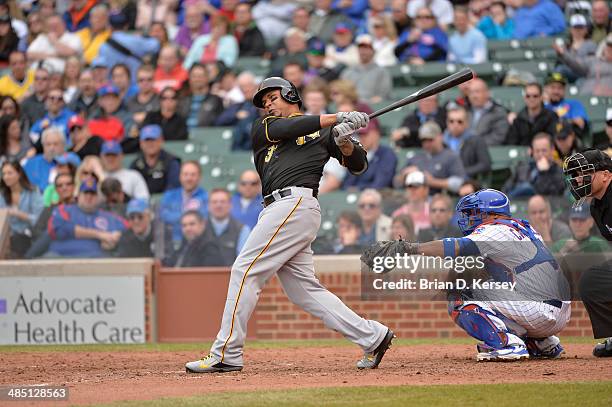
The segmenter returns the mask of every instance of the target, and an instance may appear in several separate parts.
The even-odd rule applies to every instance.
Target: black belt
[[[562,301],[558,300],[545,300],[544,303],[561,309],[563,304]]]
[[[266,207],[275,202],[278,199],[272,194],[270,194],[266,196],[265,195],[263,203],[264,207]],[[284,198],[292,195],[292,192],[290,188],[289,188],[278,191],[280,198]]]

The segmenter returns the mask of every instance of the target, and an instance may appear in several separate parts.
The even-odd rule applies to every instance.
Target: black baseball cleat
[[[365,353],[362,359],[357,362],[357,369],[376,369],[382,360],[387,350],[391,347],[392,341],[395,337],[394,333],[389,328],[384,338],[377,348],[371,353]]]
[[[603,343],[600,343],[596,344],[593,350],[593,355],[597,357],[612,357],[612,337],[605,339]]]

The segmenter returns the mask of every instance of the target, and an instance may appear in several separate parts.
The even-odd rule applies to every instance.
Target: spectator
[[[350,20],[344,15],[337,11],[332,9],[332,0],[315,0],[315,7],[310,18],[309,29],[309,33],[318,37],[325,43],[330,43],[338,24],[349,24]]]
[[[291,82],[296,88],[301,95],[304,87],[304,69],[299,63],[294,61],[289,61],[283,68],[281,76]]]
[[[412,19],[408,16],[407,11],[407,0],[391,0],[390,3],[391,13],[393,24],[395,28],[396,33],[400,36],[406,31],[410,30],[412,23]]]
[[[248,3],[241,3],[236,6],[233,33],[239,45],[239,57],[261,56],[266,52],[265,41],[263,36],[252,18],[251,11],[251,5]]]
[[[592,3],[592,23],[590,28],[591,38],[594,43],[601,43],[612,30],[612,19],[610,15],[610,10],[607,0],[594,0]]]
[[[382,213],[382,197],[379,192],[374,189],[365,189],[359,196],[357,203],[359,217],[361,218],[362,232],[358,243],[364,246],[368,246],[378,241],[389,240],[391,231],[391,218]]]
[[[135,30],[135,22],[137,14],[137,5],[135,1],[123,0],[109,0],[110,15],[113,16],[113,20],[117,25],[119,21],[123,21],[128,30]]]
[[[17,50],[19,43],[19,39],[17,35],[11,25],[11,15],[2,15],[0,18],[0,68],[4,68],[8,66],[9,59],[10,53]]]
[[[423,7],[419,9],[415,18],[416,23],[414,28],[409,31],[404,31],[398,39],[398,44],[395,49],[395,54],[399,61],[417,65],[421,65],[428,61],[442,61],[446,60],[448,48],[448,39],[446,33],[439,27],[435,17],[431,9]]]
[[[343,71],[341,75],[342,79],[350,80],[355,83],[359,99],[372,103],[377,103],[385,100],[389,100],[391,96],[392,84],[391,74],[384,68],[377,65],[373,60],[375,52],[373,45],[373,40],[371,36],[367,34],[362,34],[356,38],[356,44],[358,48],[359,60],[359,64],[348,68]]]
[[[32,88],[33,92],[22,101],[21,106],[23,115],[27,119],[29,123],[34,123],[44,117],[46,111],[45,102],[47,94],[49,90],[49,83],[50,75],[47,69],[43,65],[35,70],[33,86]]]
[[[555,158],[557,163],[562,167],[565,159],[582,150],[582,145],[579,139],[577,139],[573,126],[567,121],[559,121],[555,126],[553,134],[555,146]]]
[[[31,146],[29,140],[22,135],[18,119],[12,115],[5,115],[0,118],[0,164],[6,161],[19,161],[32,155]]]
[[[39,7],[39,10],[32,11],[28,14],[27,19],[27,24],[25,37],[21,38],[22,42],[20,43],[19,48],[22,51],[28,47],[39,34],[43,32],[44,26],[43,22],[44,18],[41,13]],[[13,19],[12,23],[15,21]]]
[[[108,85],[101,87],[98,91],[98,103],[100,110],[97,116],[89,120],[88,126],[91,134],[101,137],[104,141],[113,141],[120,142],[126,137],[126,123],[123,121],[127,121],[128,125],[136,127],[133,123],[129,112],[123,107],[119,94],[119,90],[113,85]]]
[[[226,17],[218,15],[211,20],[211,33],[202,35],[195,40],[186,56],[183,66],[188,70],[195,62],[208,63],[218,61],[223,61],[226,66],[230,67],[234,66],[239,53],[238,44],[235,38],[230,32],[230,24]]]
[[[118,248],[118,256],[123,258],[150,257],[154,257],[154,234],[152,222],[152,215],[147,201],[140,199],[132,199],[127,206],[128,228],[122,234],[117,246]]]
[[[343,185],[343,189],[349,189],[356,188],[360,190],[369,189],[379,189],[392,187],[393,179],[397,164],[397,157],[391,148],[385,145],[380,145],[380,138],[381,136],[378,121],[373,119],[369,123],[367,127],[359,129],[358,132],[360,142],[368,153],[368,165],[366,171],[358,175],[348,174],[344,180]]]
[[[156,92],[161,92],[162,89],[166,87],[171,87],[178,91],[182,88],[188,78],[189,74],[183,67],[180,61],[180,51],[174,44],[168,44],[161,48],[157,62],[157,67],[154,73],[154,80],[153,85]]]
[[[29,133],[29,128],[30,124],[26,117],[22,115],[19,103],[11,96],[0,96],[0,117],[7,116],[14,116],[18,120],[20,129],[21,137],[25,138],[28,144],[30,143],[28,135]]]
[[[49,232],[52,240],[46,257],[107,257],[116,246],[122,233],[127,227],[125,220],[111,213],[98,209],[99,199],[96,181],[89,180],[81,184],[76,205],[59,205],[53,212],[49,224]]]
[[[77,92],[69,103],[69,109],[86,118],[91,117],[98,106],[97,101],[97,92],[95,84],[93,72],[89,69],[85,69],[80,73]]]
[[[8,57],[10,72],[7,73],[0,77],[0,95],[7,95],[19,100],[23,99],[27,94],[34,81],[34,70],[26,70],[26,54],[20,51],[12,51]]]
[[[492,40],[509,40],[514,38],[515,23],[513,18],[509,18],[506,11],[506,4],[502,1],[493,1],[489,8],[489,14],[482,17],[479,21],[476,27],[479,30],[484,34],[487,39]]]
[[[388,21],[392,25],[392,20],[390,15],[387,11],[387,0],[367,0],[367,9],[363,12],[364,13],[356,18],[353,18],[353,22],[357,25],[356,34],[360,35],[363,34],[369,34],[374,36],[374,19],[378,18],[382,21]]]
[[[362,254],[364,246],[360,242],[362,222],[359,214],[353,211],[342,211],[336,220],[337,239],[332,248],[332,253],[337,254]]]
[[[588,123],[589,119],[586,110],[580,101],[572,99],[565,99],[567,80],[561,73],[553,72],[547,77],[545,91],[548,97],[548,103],[544,103],[546,108],[555,112],[559,119],[570,120],[575,127],[576,134],[582,139],[588,132]]]
[[[541,85],[537,83],[528,83],[523,90],[523,95],[525,106],[517,115],[510,113],[509,116],[511,123],[506,136],[505,144],[527,146],[531,145],[532,140],[535,134],[542,132],[553,134],[558,118],[554,111],[544,108],[542,89]]]
[[[344,179],[348,173],[345,167],[344,167],[336,160],[330,160],[323,166],[323,174],[320,182],[318,191],[319,195],[334,191],[341,187]]]
[[[269,76],[281,76],[284,68],[288,63],[297,63],[301,65],[303,69],[306,69],[307,63],[306,50],[307,52],[307,38],[304,32],[296,28],[290,28],[286,33],[284,37],[283,43],[276,47],[276,52],[274,52],[271,63]]]
[[[43,193],[43,203],[45,207],[47,207],[59,201],[59,196],[55,188],[54,180],[57,176],[67,174],[74,176],[76,175],[76,171],[81,162],[79,157],[73,153],[64,153],[54,157],[55,164],[50,173],[50,182],[44,190]]]
[[[449,37],[449,49],[448,60],[454,62],[469,64],[476,64],[485,62],[487,59],[487,40],[483,33],[471,25],[469,19],[469,13],[467,7],[457,6],[454,11],[454,22],[455,32]]]
[[[514,33],[514,37],[518,39],[524,39],[533,37],[550,36],[562,33],[565,29],[565,19],[563,13],[560,8],[554,1],[548,0],[523,0],[523,5],[516,10],[514,16],[514,20],[521,23],[516,25]]]
[[[250,151],[252,147],[251,132],[250,132],[252,123],[259,115],[258,109],[252,104],[253,96],[257,90],[257,85],[255,76],[248,71],[244,71],[239,75],[237,80],[239,88],[244,96],[244,102],[235,103],[226,108],[221,115],[219,115],[215,122],[215,126],[233,126],[231,151],[242,150]]]
[[[392,215],[393,218],[405,215],[410,216],[413,224],[413,233],[419,233],[420,229],[425,229],[431,227],[430,220],[429,186],[427,186],[424,173],[417,170],[407,174],[404,182],[405,190],[404,197],[407,202],[394,211]]]
[[[216,118],[220,115],[223,110],[223,104],[221,99],[217,96],[210,93],[209,80],[206,68],[200,64],[194,64],[189,71],[189,91],[190,95],[182,98],[178,110],[180,115],[187,119],[186,123],[188,128],[212,126]]]
[[[101,208],[108,212],[113,213],[123,218],[126,218],[126,205],[129,201],[129,199],[122,190],[121,182],[115,178],[111,177],[108,177],[101,183],[100,190],[104,198]]]
[[[408,241],[414,241],[416,236],[415,237],[414,227],[412,219],[409,215],[399,215],[399,216],[392,218],[391,233],[391,239],[402,239]]]
[[[172,240],[176,242],[181,240],[181,214],[187,210],[197,210],[203,219],[207,215],[208,195],[205,189],[199,186],[201,179],[201,170],[199,164],[194,161],[187,161],[182,163],[179,178],[181,187],[164,192],[160,205],[160,210],[161,220],[172,228]]]
[[[165,192],[170,189],[179,188],[180,160],[164,150],[163,149],[165,134],[159,125],[153,124],[144,126],[140,133],[140,152],[135,160],[131,163],[130,168],[139,172],[143,177],[151,195]]]
[[[373,47],[375,51],[374,62],[378,65],[384,67],[390,67],[397,64],[397,58],[395,55],[394,51],[397,44],[397,32],[392,20],[388,16],[381,15],[377,16],[373,16],[370,20],[372,26],[370,31],[373,38]]]
[[[115,141],[107,141],[102,145],[101,152],[101,162],[107,178],[112,177],[118,179],[121,183],[124,192],[128,197],[128,199],[136,198],[141,199],[149,199],[150,195],[145,181],[140,173],[132,169],[127,169],[122,167],[123,163],[123,153],[120,144]]]
[[[429,97],[422,99],[417,102],[417,108],[405,117],[400,127],[392,131],[391,138],[397,147],[406,148],[420,147],[421,145],[418,135],[418,131],[421,125],[428,121],[433,121],[439,125],[442,130],[446,130],[446,109],[439,106],[437,94]]]
[[[209,20],[205,18],[206,15],[210,15],[211,10],[204,10],[203,14],[201,7],[202,3],[196,4],[192,4],[185,5],[184,18],[183,24],[179,28],[174,41],[177,45],[182,55],[186,55],[196,39],[200,36],[210,32]],[[206,5],[209,3],[203,3]]]
[[[64,90],[64,101],[70,101],[74,97],[78,89],[78,81],[80,74],[82,70],[82,64],[80,58],[73,56],[68,58],[67,58],[64,72],[61,78],[60,88]]]
[[[219,265],[227,266],[231,266],[242,249],[250,233],[251,229],[241,223],[231,216],[231,195],[226,189],[215,189],[210,192],[208,203],[208,210],[209,216],[204,234],[206,240],[212,241],[216,242],[219,248],[217,255]]]
[[[31,231],[35,224],[43,208],[42,196],[35,186],[31,184],[26,174],[18,161],[5,161],[0,168],[1,169],[0,190],[0,209],[7,209],[8,211],[10,234],[10,247],[15,257],[19,258],[23,256],[31,245]]]
[[[94,59],[90,65],[95,85],[96,90],[100,87],[99,83],[104,85],[109,83],[109,70],[110,66],[106,60],[103,56],[99,56]]]
[[[309,32],[310,18],[310,9],[305,6],[299,6],[295,8],[292,14],[291,26],[299,29],[307,33]]]
[[[47,252],[52,241],[50,236],[47,231],[48,223],[56,207],[60,205],[70,205],[76,203],[75,194],[75,177],[69,173],[63,173],[56,176],[54,180],[54,185],[58,195],[58,201],[48,206],[44,207],[32,231],[32,244],[26,253],[24,257],[28,259],[38,258]]]
[[[554,144],[551,136],[546,133],[539,133],[534,136],[532,143],[531,150],[532,158],[527,161],[522,161],[518,163],[511,176],[504,185],[504,189],[510,197],[526,197],[536,194],[547,195],[562,195],[565,189],[565,182],[562,168],[554,161]]]
[[[140,126],[143,122],[147,114],[152,111],[159,110],[160,106],[159,98],[155,91],[153,84],[154,76],[154,68],[149,65],[143,65],[138,68],[137,73],[138,93],[130,98],[127,103],[127,109],[132,114],[132,118],[135,123]]]
[[[70,133],[70,138],[73,144],[70,150],[76,154],[81,160],[90,155],[99,156],[104,140],[98,136],[91,135],[88,125],[82,117],[78,115],[74,115],[68,122],[68,126]]]
[[[505,141],[509,126],[506,109],[491,99],[487,84],[481,78],[477,78],[470,81],[469,91],[469,95],[471,119],[471,125],[470,129],[473,135],[480,136],[488,146],[492,146],[501,145]]]
[[[27,50],[27,54],[29,62],[38,62],[44,60],[45,64],[49,64],[51,71],[56,72],[63,73],[65,65],[65,59],[71,56],[76,56],[82,54],[82,43],[77,35],[66,30],[66,25],[60,14],[54,14],[46,19],[46,32],[39,34],[35,40],[30,45]]]
[[[447,129],[444,134],[444,141],[447,147],[449,148],[460,156],[466,175],[471,178],[485,175],[491,171],[491,159],[488,149],[482,147],[485,145],[484,141],[481,137],[471,134],[470,129],[470,118],[467,112],[463,107],[456,106],[448,109],[447,114]]]
[[[600,237],[594,236],[592,232],[594,221],[590,214],[589,208],[588,204],[583,203],[570,209],[569,220],[569,226],[572,236],[571,238],[565,238],[555,242],[551,248],[554,253],[558,253],[563,256],[573,253],[600,253],[609,251],[609,244]]]
[[[321,80],[311,82],[308,86],[306,86],[302,92],[304,107],[305,115],[320,115],[327,114],[329,99],[326,84]]]
[[[358,47],[353,42],[353,35],[351,26],[345,23],[339,23],[335,28],[333,38],[333,42],[328,44],[326,47],[325,66],[329,68],[334,68],[341,65],[350,67],[358,65],[360,61]]]
[[[150,30],[153,24],[157,23],[174,25],[177,18],[175,11],[177,5],[174,0],[163,0],[159,1],[145,0],[136,0],[137,6],[137,14],[135,24],[135,28],[144,31]]]
[[[253,7],[252,12],[252,16],[265,39],[266,45],[270,47],[276,45],[291,26],[291,22],[292,14],[296,7],[294,3],[283,1],[285,0],[263,0],[258,2]]]
[[[119,92],[119,97],[122,103],[126,104],[132,97],[136,96],[139,87],[133,84],[132,83],[130,71],[128,66],[123,63],[119,63],[112,66],[111,71],[111,84],[114,85]]]
[[[74,32],[91,26],[90,16],[93,12],[93,8],[97,2],[96,0],[71,0],[69,8],[63,13],[63,19],[69,32]]]
[[[178,93],[173,87],[167,87],[161,91],[159,96],[160,102],[160,110],[156,111],[149,111],[144,120],[145,125],[155,124],[160,126],[163,130],[164,138],[168,140],[188,140],[188,131],[185,117],[177,112],[178,100]]]
[[[580,57],[572,55],[561,48],[557,48],[557,52],[560,59],[579,77],[584,77],[579,90],[582,95],[589,95],[608,97],[612,97],[612,33],[606,37],[604,49],[601,56]]]
[[[575,82],[580,75],[572,68],[576,64],[566,64],[564,60],[564,56],[568,57],[572,60],[582,61],[588,57],[594,56],[597,50],[597,45],[589,39],[587,23],[586,17],[580,14],[571,15],[570,22],[570,34],[568,48],[553,42],[553,48],[557,53],[559,63],[555,69],[560,72],[571,82]]]
[[[81,164],[77,170],[76,179],[76,184],[78,189],[82,183],[91,180],[95,181],[99,183],[104,181],[106,177],[101,161],[101,159],[97,156],[89,155],[83,159]]]
[[[419,139],[421,140],[423,151],[408,160],[405,167],[396,178],[396,182],[400,186],[408,173],[417,169],[421,171],[425,174],[425,182],[430,188],[430,193],[435,193],[441,190],[448,190],[452,192],[457,192],[466,177],[460,156],[444,146],[442,132],[439,126],[435,123],[430,121],[423,124],[419,130]]]
[[[567,224],[557,219],[552,219],[552,211],[550,201],[545,197],[541,195],[534,195],[529,199],[527,209],[528,220],[533,228],[541,235],[545,243],[551,244],[560,240],[571,237],[571,232]]]
[[[442,239],[449,237],[459,237],[464,236],[453,221],[452,223],[454,210],[452,202],[449,196],[444,194],[436,194],[431,198],[430,207],[430,216],[431,228],[423,229],[418,232],[417,241],[425,242]]]
[[[337,79],[343,67],[339,66],[335,68],[329,68],[324,65],[326,44],[315,36],[308,41],[308,49],[306,54],[307,62],[307,67],[305,73],[304,83],[307,84],[311,81],[318,78],[327,82],[331,82]]]
[[[255,227],[260,213],[263,208],[261,204],[263,200],[261,189],[261,182],[258,173],[253,170],[246,170],[241,174],[236,193],[232,196],[231,205],[231,216],[239,222],[251,229]]]
[[[79,30],[76,33],[80,40],[83,48],[83,58],[87,64],[91,64],[94,59],[98,56],[100,48],[111,36],[111,31],[109,17],[109,11],[108,6],[103,3],[95,5],[91,10],[89,19],[90,25]]]
[[[42,150],[40,142],[40,138],[42,133],[46,128],[55,127],[61,130],[64,135],[65,142],[69,142],[68,120],[75,114],[65,106],[62,89],[53,89],[48,92],[45,104],[47,112],[43,118],[34,123],[30,131],[29,137],[31,142],[36,148],[39,153]]]
[[[373,110],[365,103],[359,101],[355,87],[355,85],[350,81],[339,79],[330,83],[330,96],[335,105],[339,106],[343,104],[351,104],[351,110],[344,110],[347,111],[356,110],[370,113]]]
[[[30,182],[38,187],[40,191],[44,191],[49,182],[50,174],[51,169],[55,166],[54,158],[59,155],[64,153],[65,149],[65,138],[63,130],[56,127],[49,127],[44,130],[41,138],[42,148],[42,153],[31,158],[26,161],[24,168]]]
[[[415,19],[419,19],[419,11],[426,7],[430,8],[441,27],[445,29],[453,23],[454,17],[452,4],[447,0],[435,0],[431,1],[421,0],[413,0],[408,2],[407,13],[410,18]]]
[[[180,247],[169,259],[165,261],[165,266],[176,267],[198,267],[223,266],[223,261],[219,255],[220,249],[215,241],[208,240],[205,235],[206,227],[206,221],[201,213],[196,210],[188,210],[180,216],[180,226],[182,234]]]

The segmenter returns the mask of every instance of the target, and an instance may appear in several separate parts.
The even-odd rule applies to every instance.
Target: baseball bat
[[[376,111],[369,115],[370,119],[380,116],[388,112],[409,104],[444,91],[474,78],[474,73],[469,67],[446,77],[427,86],[404,98]]]

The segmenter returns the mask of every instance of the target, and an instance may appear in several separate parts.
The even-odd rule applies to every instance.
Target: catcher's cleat
[[[526,347],[521,345],[517,346],[510,346],[499,349],[496,349],[489,352],[482,352],[478,353],[476,357],[477,361],[514,361],[524,359],[529,359],[530,355]]]
[[[536,340],[532,339],[528,339],[526,342],[526,346],[529,353],[530,358],[539,359],[556,359],[561,357],[565,352],[563,346],[559,343],[553,347],[547,350],[541,350],[535,343]]]
[[[603,343],[599,343],[594,347],[593,351],[593,355],[597,357],[612,357],[612,337],[610,338],[605,339]]]
[[[186,363],[185,367],[187,373],[211,373],[222,372],[241,371],[243,367],[230,365],[217,361],[213,355],[210,354],[205,357],[199,360],[191,362]]]
[[[357,362],[357,369],[376,369],[380,363],[383,357],[387,350],[391,347],[392,341],[395,337],[394,333],[389,328],[386,334],[382,341],[374,351],[370,353],[365,353],[362,359]]]

